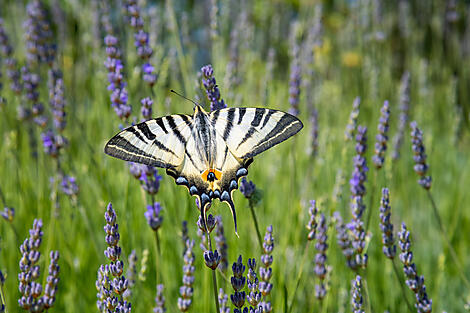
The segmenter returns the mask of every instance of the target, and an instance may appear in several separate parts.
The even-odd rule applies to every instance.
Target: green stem
[[[1,300],[0,304],[4,305],[4,312],[7,313],[8,313],[8,311],[6,303],[6,298],[4,294],[3,287],[3,283],[0,283],[0,300]]]
[[[377,170],[378,170],[377,168],[374,172],[373,179],[371,186],[370,195],[369,207],[368,208],[365,229],[366,234],[369,229],[370,222],[372,213],[373,202],[375,191],[376,184],[377,178]]]
[[[7,206],[6,203],[5,197],[3,192],[0,186],[0,199],[4,208],[5,207]]]
[[[250,198],[249,205],[251,212],[252,216],[256,231],[258,240],[260,247],[260,249],[263,249],[263,244],[261,235],[259,229],[259,227],[255,211],[254,210],[253,204],[252,203]]]
[[[396,258],[395,258],[391,260],[393,266],[394,272],[400,286],[403,298],[404,298],[406,303],[408,307],[409,312],[414,312],[413,306],[411,304],[408,299],[406,295],[406,290],[402,280],[401,281],[400,275],[397,264],[396,263]]]
[[[155,260],[156,264],[156,284],[158,284],[159,280],[159,257],[161,254],[160,242],[159,237],[158,231],[159,230],[155,231],[156,250]]]
[[[451,244],[450,239],[448,236],[444,226],[435,202],[429,189],[427,191],[428,198],[429,198],[432,205],[433,211],[439,227],[439,229],[449,249],[452,258],[466,287],[470,289],[470,283],[466,277],[463,272],[462,266],[457,256],[456,252]]]
[[[308,241],[304,249],[304,252],[300,267],[300,268],[296,281],[296,286],[292,295],[290,303],[289,308],[286,312],[291,313],[293,306],[296,293],[300,284],[300,279],[301,279],[306,258],[308,254],[309,246],[310,246]]]
[[[373,311],[369,295],[369,293],[367,281],[366,273],[364,270],[363,281],[363,288],[365,295],[366,304],[367,312],[372,313]]]

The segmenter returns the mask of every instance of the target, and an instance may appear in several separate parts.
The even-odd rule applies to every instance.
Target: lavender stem
[[[443,224],[442,219],[437,208],[437,206],[432,195],[430,191],[430,189],[426,189],[428,197],[429,198],[432,205],[433,211],[433,212],[438,223],[439,229],[449,249],[452,258],[466,287],[470,289],[470,283],[467,278],[464,274],[462,268],[462,266],[454,249],[451,243],[447,233]]]
[[[0,188],[0,199],[2,202],[3,207],[6,207],[7,206],[6,203],[5,197],[3,192],[1,188],[1,185]]]
[[[373,179],[371,183],[370,195],[369,208],[367,215],[365,227],[365,230],[366,234],[369,228],[372,212],[372,210],[374,202],[372,201],[374,201],[373,197],[375,193],[375,189],[377,180],[377,170],[374,171]]]
[[[158,229],[157,231],[155,231],[156,248],[156,252],[157,252],[155,256],[156,267],[155,272],[156,270],[156,284],[160,283],[159,282],[159,274],[158,276],[159,270],[159,257],[161,254],[160,242],[158,233]]]
[[[395,275],[401,288],[402,296],[404,298],[408,308],[409,312],[414,312],[414,308],[413,307],[409,301],[406,295],[407,295],[406,290],[402,281],[400,277],[401,277],[395,259],[396,258],[392,259],[392,263]]]
[[[301,263],[299,272],[297,278],[296,286],[292,295],[292,297],[290,302],[289,309],[285,312],[291,313],[294,305],[294,301],[296,293],[300,284],[300,280],[302,276],[304,264],[307,257],[310,244],[307,242],[305,247]]]
[[[8,311],[6,303],[6,298],[4,294],[3,287],[3,283],[0,282],[0,300],[1,300],[0,304],[3,305],[4,312],[7,313],[8,313]]]
[[[256,231],[258,240],[260,247],[261,250],[263,246],[262,238],[260,233],[257,219],[252,202],[253,201],[249,201],[249,205],[251,212],[252,216]]]

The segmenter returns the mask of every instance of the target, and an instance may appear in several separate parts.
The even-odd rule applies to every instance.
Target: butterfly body
[[[236,228],[236,217],[235,208],[232,198],[233,191],[237,189],[240,178],[248,174],[248,167],[252,162],[254,156],[296,134],[303,126],[300,120],[290,114],[275,110],[260,108],[230,108],[213,111],[209,114],[200,106],[196,104],[193,116],[183,114],[166,116],[146,121],[127,128],[113,137],[105,146],[105,153],[124,160],[165,168],[167,173],[175,179],[176,184],[185,186],[191,195],[198,198],[201,210],[204,215],[213,199],[218,199],[228,204],[232,212]]]

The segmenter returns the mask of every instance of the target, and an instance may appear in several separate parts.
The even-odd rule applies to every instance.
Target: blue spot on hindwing
[[[198,191],[196,187],[195,186],[191,186],[189,192],[190,190],[190,194],[193,195],[198,193]]]
[[[183,177],[178,177],[176,180],[176,184],[181,185],[187,185],[188,183],[187,179]]]
[[[245,176],[249,173],[248,172],[246,168],[241,168],[237,170],[236,174],[237,178],[239,178],[243,176]]]
[[[232,180],[230,184],[230,190],[237,189],[238,187],[238,185],[236,181],[234,180]]]
[[[230,201],[230,196],[229,192],[225,191],[223,191],[220,199],[223,201]]]

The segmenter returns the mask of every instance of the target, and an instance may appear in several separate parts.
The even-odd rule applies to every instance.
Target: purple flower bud
[[[217,269],[217,267],[220,262],[221,258],[217,250],[216,250],[213,252],[208,250],[204,252],[204,259],[206,266],[212,269],[213,270]]]

